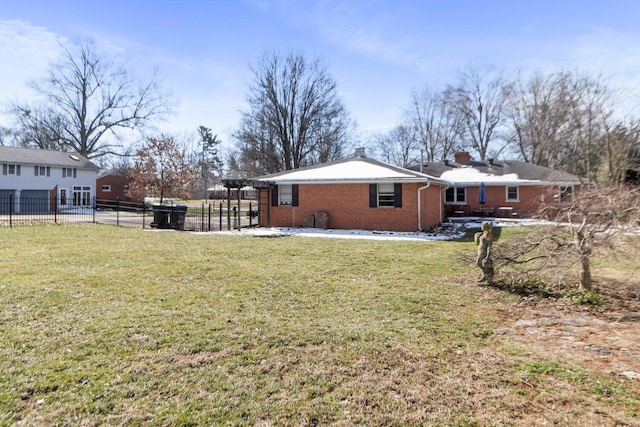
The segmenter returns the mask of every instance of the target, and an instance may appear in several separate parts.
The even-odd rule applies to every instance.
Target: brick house
[[[130,178],[126,170],[122,170],[110,169],[108,170],[101,170],[98,175],[96,182],[96,198],[100,200],[106,200],[113,201],[117,200],[126,201],[132,201],[128,194]]]
[[[354,156],[332,162],[264,176],[251,180],[252,185],[259,190],[259,226],[294,227],[308,226],[324,228],[399,231],[410,231],[423,230],[442,222],[444,215],[441,194],[448,184],[441,180],[423,173],[398,167],[366,157],[363,149],[357,149]],[[237,181],[237,186],[247,183]]]
[[[568,195],[579,189],[582,181],[577,176],[545,167],[519,161],[495,161],[491,159],[484,161],[474,161],[467,152],[455,153],[454,161],[436,162],[426,162],[419,166],[410,168],[438,178],[451,184],[445,191],[444,200],[446,216],[473,216],[477,215],[510,217],[511,216],[529,216],[535,213],[541,201],[548,201]],[[481,205],[479,196],[481,185],[484,186],[485,202]]]

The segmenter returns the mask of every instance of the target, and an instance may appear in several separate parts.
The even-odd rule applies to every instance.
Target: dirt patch
[[[597,307],[589,304],[578,305],[562,298],[542,298],[538,296],[523,297],[515,305],[505,309],[503,313],[507,326],[496,330],[495,333],[512,336],[515,341],[531,347],[538,352],[562,358],[583,365],[596,368],[606,373],[640,381],[640,291],[640,283],[630,280],[613,283],[599,283],[593,287],[604,299],[605,303]]]

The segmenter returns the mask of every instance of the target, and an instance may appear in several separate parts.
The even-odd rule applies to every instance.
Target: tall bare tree
[[[413,126],[399,125],[387,132],[379,134],[374,137],[375,149],[381,154],[384,161],[402,167],[408,167],[417,163],[419,156],[420,145],[415,135]]]
[[[455,107],[459,111],[463,124],[465,143],[476,152],[482,161],[486,158],[492,142],[497,139],[497,132],[506,121],[505,110],[506,104],[512,90],[512,84],[500,73],[491,67],[469,67],[463,71],[459,86],[449,87]],[[503,146],[494,151],[500,152]]]
[[[451,156],[460,144],[463,131],[462,115],[455,105],[451,90],[436,91],[426,86],[420,90],[412,92],[410,104],[405,110],[403,115],[406,125],[413,129],[413,134],[422,150],[426,161],[441,161]]]
[[[599,144],[601,152],[600,172],[606,176],[600,177],[611,184],[623,184],[629,172],[635,170],[640,170],[640,122],[636,121],[626,122],[617,121],[612,125],[605,123],[605,132]]]
[[[601,77],[593,77],[577,71],[564,71],[548,74],[537,73],[528,80],[517,84],[509,103],[508,114],[508,130],[510,138],[525,161],[570,172],[587,178],[587,181],[592,181],[601,161],[601,144],[612,116],[611,94]]]
[[[89,158],[94,158],[108,154],[117,154],[128,131],[138,131],[170,112],[170,98],[161,92],[156,77],[147,82],[141,82],[126,70],[109,61],[92,42],[85,42],[74,46],[63,46],[64,53],[60,61],[51,65],[47,78],[30,83],[32,88],[44,98],[42,105],[13,105],[20,129],[24,134],[25,143],[29,141],[44,149],[55,147],[63,150],[74,151]]]
[[[241,123],[234,135],[239,144],[240,158],[247,173],[257,174],[278,172],[340,157],[344,146],[348,140],[351,124],[348,113],[338,95],[336,83],[317,59],[309,60],[300,54],[289,53],[285,55],[277,53],[265,54],[253,71],[254,77],[247,96],[248,109],[242,113]]]
[[[555,167],[559,157],[559,153],[569,133],[571,113],[573,107],[577,102],[577,95],[572,91],[571,74],[566,72],[547,75],[538,72],[526,81],[519,80],[510,99],[508,113],[508,126],[511,140],[516,144],[517,150],[526,162],[551,167]]]

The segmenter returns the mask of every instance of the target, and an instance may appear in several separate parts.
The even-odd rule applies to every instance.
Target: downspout
[[[444,203],[442,200],[442,194],[451,186],[447,185],[442,188],[441,189],[439,193],[439,204],[440,220],[442,221],[443,216],[442,213],[442,208],[444,204]]]
[[[430,187],[431,183],[432,182],[428,181],[428,184],[424,186],[419,188],[417,192],[418,210],[418,231],[422,232],[421,219],[421,191]]]

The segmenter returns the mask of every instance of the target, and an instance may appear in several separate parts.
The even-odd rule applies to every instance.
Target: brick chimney
[[[454,156],[454,159],[456,163],[462,163],[469,162],[471,161],[471,157],[469,153],[467,152],[456,152]]]

